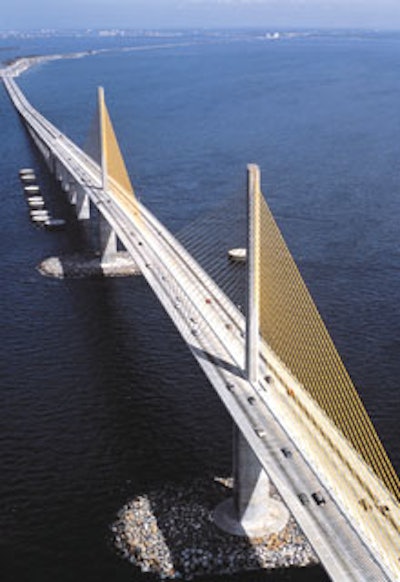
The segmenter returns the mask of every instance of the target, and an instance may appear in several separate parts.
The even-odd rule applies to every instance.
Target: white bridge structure
[[[4,84],[15,107],[52,173],[59,179],[80,220],[87,220],[95,210],[100,214],[100,242],[103,262],[112,261],[117,252],[117,237],[134,260],[229,412],[236,428],[234,442],[234,498],[214,510],[217,526],[230,532],[255,537],[282,529],[292,513],[330,577],[339,582],[350,580],[369,581],[400,580],[400,526],[399,481],[370,423],[356,397],[351,392],[352,405],[341,399],[341,376],[346,376],[338,363],[338,384],[328,370],[337,356],[328,356],[319,367],[322,390],[307,389],[308,363],[302,377],[296,368],[262,332],[266,298],[272,296],[274,281],[279,280],[279,297],[286,295],[285,276],[275,275],[270,288],[263,269],[264,230],[277,228],[265,223],[266,206],[261,194],[259,169],[254,165],[248,165],[249,241],[247,252],[248,284],[247,317],[231,301],[175,238],[135,196],[124,167],[104,102],[103,92],[99,90],[99,126],[97,155],[89,156],[51,123],[30,104],[14,80],[15,66],[2,71]],[[292,323],[283,325],[282,334],[293,334],[298,345],[293,357],[296,362],[304,346],[313,344],[304,331],[296,335]],[[322,326],[312,332],[317,346],[312,348],[311,360],[319,359],[315,351],[327,341]],[[275,486],[284,502],[279,502],[269,496],[269,479]],[[277,264],[290,264],[279,248]],[[303,303],[303,311],[312,311],[308,303]],[[298,275],[291,271],[291,286]],[[306,293],[300,283],[298,294]],[[276,304],[272,309],[274,315],[280,308]],[[304,316],[297,318],[301,329]]]

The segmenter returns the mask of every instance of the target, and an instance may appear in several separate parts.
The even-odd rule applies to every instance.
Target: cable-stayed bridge
[[[3,80],[11,99],[50,169],[60,181],[80,219],[89,219],[95,210],[100,216],[100,244],[103,261],[112,261],[117,254],[117,237],[133,258],[231,415],[236,427],[234,446],[235,495],[233,501],[217,508],[214,515],[217,524],[228,531],[255,537],[283,528],[288,518],[287,506],[303,531],[333,580],[400,580],[400,491],[399,480],[332,342],[261,193],[259,169],[254,165],[248,166],[248,242],[247,255],[248,287],[246,317],[206,273],[187,251],[136,197],[124,165],[105,104],[103,92],[99,91],[98,114],[85,152],[32,107],[15,82],[12,69],[3,71]],[[277,488],[286,506],[269,497],[267,474]]]

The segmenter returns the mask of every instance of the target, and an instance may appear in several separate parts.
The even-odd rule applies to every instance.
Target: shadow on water
[[[190,345],[190,349],[199,357],[202,359],[209,361],[219,367],[231,373],[236,376],[243,378],[243,369],[237,366],[235,366],[226,361],[219,358],[205,350],[201,349],[194,345]]]

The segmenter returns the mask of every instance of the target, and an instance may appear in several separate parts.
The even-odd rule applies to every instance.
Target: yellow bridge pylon
[[[259,168],[251,163],[248,170],[254,198],[255,218],[258,222],[254,243],[259,247],[252,253],[257,259],[256,295],[259,299],[259,325],[261,337],[279,363],[281,383],[286,387],[282,400],[293,420],[293,428],[300,418],[304,428],[292,431],[301,449],[304,435],[304,449],[317,466],[321,467],[329,485],[336,493],[339,500],[361,527],[366,537],[379,546],[379,552],[391,569],[400,575],[400,480],[393,467],[362,402],[339,355],[267,204],[261,192]]]
[[[104,190],[114,194],[119,201],[136,216],[139,216],[138,202],[130,179],[125,164],[106,105],[103,87],[98,87],[98,103],[97,110],[88,138],[85,149],[86,153],[100,166],[102,175],[102,186]]]

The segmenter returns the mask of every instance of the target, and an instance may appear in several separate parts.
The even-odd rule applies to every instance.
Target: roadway
[[[51,150],[74,181],[79,184],[95,206],[109,223],[127,250],[137,263],[146,279],[234,420],[254,451],[332,579],[341,581],[350,580],[375,581],[396,579],[393,569],[382,561],[362,531],[358,530],[324,475],[317,476],[318,468],[310,457],[306,458],[292,427],[293,417],[282,404],[282,395],[288,388],[282,380],[284,374],[266,345],[262,347],[260,358],[259,382],[252,384],[243,376],[245,321],[243,315],[170,233],[141,203],[130,198],[113,183],[105,193],[102,189],[100,167],[28,103],[12,78],[3,75],[5,85],[15,106],[32,132]],[[326,501],[325,505],[317,505],[310,496],[314,491],[321,491]],[[310,501],[304,506],[299,498],[299,493],[306,493]],[[291,451],[290,457],[283,454],[282,449]]]

